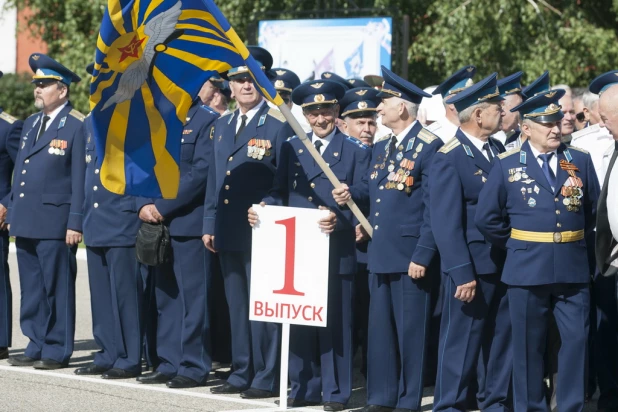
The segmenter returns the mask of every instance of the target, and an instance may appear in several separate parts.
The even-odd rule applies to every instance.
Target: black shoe
[[[42,359],[34,362],[32,366],[36,369],[47,370],[55,370],[67,367],[68,366],[68,362],[64,363],[49,359]]]
[[[171,378],[171,377],[157,371],[141,375],[136,378],[137,381],[143,384],[162,384],[168,382]]]
[[[9,355],[9,352],[7,347],[4,347],[0,348],[0,360],[5,359],[7,359]]]
[[[260,399],[273,397],[277,396],[276,394],[270,391],[263,390],[254,388],[250,388],[240,393],[241,398],[248,399]]]
[[[320,404],[320,402],[316,402],[305,400],[300,400],[292,398],[288,398],[287,401],[287,407],[298,407],[315,406]],[[280,405],[280,401],[276,399],[275,404]]]
[[[326,411],[342,411],[345,409],[345,405],[343,403],[335,402],[325,402],[324,405],[323,410]]]
[[[138,372],[133,372],[118,368],[113,368],[102,374],[102,378],[105,379],[125,379],[138,377],[141,374]]]
[[[232,371],[231,370],[225,371],[218,370],[214,372],[214,376],[219,379],[226,380],[227,380],[232,373]]]
[[[16,356],[9,357],[8,362],[10,365],[15,366],[32,366],[36,360],[27,356],[23,355],[14,355]]]
[[[178,375],[166,383],[167,387],[173,389],[192,388],[200,386],[204,386],[196,381],[190,378],[185,376]]]
[[[358,412],[394,412],[394,408],[378,405],[367,405],[362,409]]]
[[[78,368],[73,372],[77,375],[100,375],[109,370],[108,368],[102,367],[97,365],[93,363],[90,364],[90,365],[83,367]]]
[[[243,392],[244,390],[243,388],[237,387],[227,382],[225,382],[222,386],[214,387],[210,389],[211,393],[216,394],[237,394]]]

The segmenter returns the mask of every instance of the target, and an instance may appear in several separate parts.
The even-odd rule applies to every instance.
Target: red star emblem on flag
[[[144,42],[145,38],[140,39],[136,34],[131,42],[125,46],[117,49],[121,52],[120,60],[119,58],[119,63],[123,62],[126,58],[130,57],[134,58],[138,58],[141,44]]]

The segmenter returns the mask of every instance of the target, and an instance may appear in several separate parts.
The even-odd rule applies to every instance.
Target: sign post
[[[287,410],[287,390],[290,324],[322,327],[326,327],[328,294],[329,236],[321,232],[317,222],[329,214],[328,210],[252,205],[259,217],[259,223],[254,227],[252,238],[252,260],[250,298],[250,320],[281,323],[282,327],[280,387],[280,410]]]

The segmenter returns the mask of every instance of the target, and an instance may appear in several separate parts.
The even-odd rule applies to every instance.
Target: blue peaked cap
[[[476,66],[470,65],[460,69],[440,84],[432,93],[433,95],[440,94],[444,98],[460,92],[474,83],[472,79],[476,72]]]
[[[474,105],[485,102],[492,101],[499,101],[504,99],[501,95],[497,85],[497,73],[494,73],[446,100],[446,104],[454,104],[458,112],[460,112]]]
[[[597,77],[590,83],[589,87],[589,91],[592,93],[599,94],[603,92],[613,85],[618,84],[618,70],[613,70],[615,71],[610,71],[603,74]]]
[[[402,78],[383,66],[381,66],[382,74],[384,81],[382,88],[377,96],[380,98],[398,97],[416,104],[420,104],[423,97],[431,97],[431,95],[427,93],[412,83]]]

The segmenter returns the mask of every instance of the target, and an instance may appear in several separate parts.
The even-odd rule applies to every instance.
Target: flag
[[[352,53],[349,57],[345,59],[344,63],[348,77],[360,77],[362,72],[363,64],[363,56],[364,42],[361,43]]]
[[[227,72],[232,67],[247,66],[254,78],[256,86],[267,99],[277,105],[283,103],[268,79],[212,0],[108,0],[97,41],[94,70],[90,90],[90,106],[102,184],[113,193],[158,198],[176,198],[180,177],[179,165],[182,133],[188,111],[205,81],[215,74]]]

